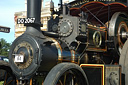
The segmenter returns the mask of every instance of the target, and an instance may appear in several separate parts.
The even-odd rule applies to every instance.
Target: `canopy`
[[[80,12],[82,11],[87,13],[88,15],[88,21],[95,23],[100,23],[99,20],[98,22],[96,18],[95,19],[93,15],[95,15],[95,17],[96,17],[102,22],[105,23],[110,20],[112,15],[116,12],[123,12],[128,13],[128,7],[125,5],[121,3],[116,2],[108,4],[105,4],[101,2],[96,1],[92,1],[92,2],[85,3],[85,4],[78,8],[70,8],[70,12],[72,16],[79,16]]]

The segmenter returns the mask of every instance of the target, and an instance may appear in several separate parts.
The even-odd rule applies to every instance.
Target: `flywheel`
[[[119,56],[121,53],[121,51],[123,47],[125,42],[126,42],[127,38],[128,26],[128,19],[127,21],[128,15],[125,13],[119,12],[115,12],[117,13],[114,13],[110,21],[109,27],[109,31],[108,32],[110,40],[112,40],[114,45],[114,48],[115,50],[118,54]]]

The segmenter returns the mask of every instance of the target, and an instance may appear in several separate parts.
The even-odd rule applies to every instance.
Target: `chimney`
[[[40,27],[41,25],[40,19],[41,13],[41,6],[42,0],[27,0],[27,18],[35,18],[35,22],[32,24],[24,24],[26,25],[26,29],[25,33],[29,33],[35,35],[35,36],[39,36],[42,35]]]

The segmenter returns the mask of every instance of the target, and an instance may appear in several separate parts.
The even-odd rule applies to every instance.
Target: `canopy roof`
[[[116,12],[124,12],[128,14],[128,7],[125,5],[121,3],[116,2],[108,4],[105,4],[101,2],[95,1],[91,1],[93,2],[89,2],[82,5],[81,7],[77,8],[73,7],[75,8],[70,8],[70,11],[72,12],[70,12],[72,16],[79,16],[80,12],[82,11],[87,13],[88,15],[88,20],[92,22],[98,23],[96,19],[95,19],[93,15],[95,15],[98,19],[104,23],[105,23],[109,20],[107,19],[111,19],[111,16]],[[109,14],[109,18],[108,16]]]

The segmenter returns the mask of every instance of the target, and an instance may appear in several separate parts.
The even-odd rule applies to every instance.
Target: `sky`
[[[8,43],[12,43],[14,41],[15,37],[14,38],[15,34],[14,36],[15,31],[14,28],[15,28],[14,21],[14,13],[16,12],[25,11],[25,0],[0,0],[0,26],[4,26],[12,28],[10,29],[10,33],[6,33],[0,32],[0,38],[4,38]],[[60,0],[53,0],[54,3],[57,8],[57,5],[59,1]],[[44,0],[44,2],[46,1],[50,1],[48,0]]]
[[[4,38],[8,43],[12,43],[14,40],[15,39],[14,34],[15,33],[14,26],[14,14],[15,12],[24,11],[25,9],[25,3],[24,5],[25,1],[23,0],[0,0],[0,26],[4,26],[12,28],[10,29],[10,33],[6,33],[0,32],[0,38]]]

